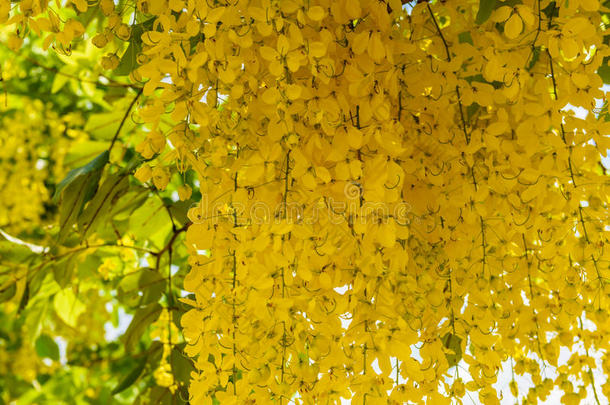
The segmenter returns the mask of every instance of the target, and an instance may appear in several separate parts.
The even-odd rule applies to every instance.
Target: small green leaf
[[[148,191],[144,187],[138,186],[131,186],[130,191],[113,206],[111,216],[116,220],[128,220],[133,212],[138,208],[142,206],[149,196]]]
[[[467,120],[469,123],[471,119],[474,115],[480,109],[480,105],[478,103],[474,102],[474,103],[470,105],[466,108],[467,114]]]
[[[462,338],[458,336],[451,333],[447,333],[443,338],[444,347],[449,350],[445,354],[447,360],[450,367],[456,366],[462,358],[462,354],[463,354],[461,345],[462,341]]]
[[[125,76],[130,74],[132,70],[136,69],[137,63],[137,56],[141,51],[141,43],[132,40],[123,55],[117,67],[114,71],[114,74],[118,76]]]
[[[9,300],[15,296],[17,290],[16,285],[17,284],[13,282],[8,285],[4,288],[0,290],[0,303],[5,302]]]
[[[114,71],[114,74],[120,76],[127,76],[138,66],[137,59],[138,54],[142,51],[142,44],[141,35],[147,30],[151,29],[154,21],[154,17],[142,23],[133,25],[131,28],[130,42],[117,67]]]
[[[55,361],[59,361],[60,357],[59,348],[56,342],[49,336],[45,334],[41,334],[38,338],[35,343],[35,348],[37,353],[39,357],[44,358],[49,358]]]
[[[33,251],[25,245],[17,243],[12,242],[7,240],[2,240],[0,243],[0,262],[5,264],[10,262],[15,263],[22,263],[26,261],[30,258],[36,254]]]
[[[477,25],[481,25],[489,19],[496,5],[496,0],[479,0],[479,9],[476,16],[475,22]]]
[[[541,10],[545,15],[547,19],[552,19],[559,16],[559,9],[556,5],[556,1],[551,1],[545,8]]]
[[[142,205],[133,212],[129,219],[129,227],[130,231],[133,235],[135,240],[141,240],[148,239],[156,245],[161,246],[166,236],[171,230],[171,220],[163,203],[160,198],[148,198]]]
[[[601,78],[604,84],[610,84],[610,66],[608,66],[608,59],[610,59],[610,58],[606,57],[604,60],[603,64],[598,68],[597,72],[598,74]]]
[[[459,43],[468,43],[472,45],[473,45],[473,41],[471,35],[472,34],[468,31],[467,31],[460,33],[458,36]]]
[[[101,169],[83,176],[79,177],[67,187],[63,195],[62,201],[59,207],[60,229],[58,236],[58,242],[62,243],[69,234],[72,229],[72,225],[76,222],[86,202],[92,198],[96,191],[101,173]]]
[[[532,50],[530,58],[528,64],[527,68],[526,68],[528,71],[532,69],[538,61],[540,56],[541,51],[539,47],[537,47]]]
[[[57,73],[55,76],[53,82],[51,91],[53,95],[54,94],[57,93],[66,84],[68,80],[68,78],[66,75]]]
[[[139,309],[135,314],[130,324],[125,333],[121,338],[124,343],[126,350],[128,351],[132,350],[140,339],[147,327],[156,320],[162,309],[161,304],[155,303]]]
[[[128,176],[116,174],[111,174],[105,180],[78,219],[78,226],[81,231],[83,241],[94,232],[99,224],[107,218],[113,207],[118,199],[127,192],[129,186],[128,181]]]
[[[137,364],[135,368],[134,368],[126,375],[124,377],[117,386],[113,389],[111,394],[114,395],[119,393],[123,391],[128,388],[135,383],[142,373],[147,363],[147,357],[146,357]]]
[[[53,199],[55,203],[58,201],[59,197],[63,190],[72,184],[78,179],[95,172],[101,170],[108,161],[109,156],[109,152],[106,150],[85,165],[81,167],[71,170],[61,182],[57,185]]]
[[[76,222],[83,209],[84,205],[95,195],[104,165],[108,162],[109,152],[105,150],[86,165],[75,169],[69,172],[67,176],[58,184],[53,198],[55,202],[61,194],[62,200],[59,208],[60,226],[60,230],[58,234],[58,242],[62,243],[72,229],[72,225]]]
[[[122,303],[128,306],[138,306],[147,305],[159,301],[166,286],[166,279],[159,273],[153,269],[149,268],[143,268],[138,271],[127,275],[122,279],[117,288],[117,299]]]
[[[112,139],[116,132],[120,124],[122,116],[124,115],[124,111],[122,111],[117,107],[115,110],[96,114],[91,114],[85,126],[84,130],[90,134],[96,139],[100,139],[108,141]],[[128,120],[124,123],[129,126],[124,128],[126,133],[135,125],[132,120]]]
[[[169,207],[170,212],[171,212],[173,217],[179,224],[183,225],[189,222],[189,219],[187,215],[189,210],[193,205],[193,200],[186,200],[184,201],[177,201],[172,203]]]
[[[171,353],[170,358],[172,368],[172,372],[177,381],[185,383],[183,385],[188,385],[190,378],[191,372],[196,371],[195,367],[192,360],[185,354],[183,352],[184,343],[173,348]]]
[[[54,298],[53,302],[56,313],[61,320],[71,327],[76,327],[78,317],[87,310],[86,305],[79,299],[75,295],[71,288],[65,288],[57,293]]]
[[[53,274],[55,280],[61,288],[65,288],[69,283],[72,279],[76,263],[77,253],[73,253],[75,254],[70,254],[52,264]]]
[[[85,140],[70,146],[69,150],[66,155],[64,160],[64,164],[71,167],[78,165],[81,162],[85,162],[98,155],[108,149],[108,141],[101,141]],[[85,132],[90,132],[90,129],[85,128]]]

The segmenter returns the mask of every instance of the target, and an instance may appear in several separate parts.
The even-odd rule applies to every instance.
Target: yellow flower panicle
[[[448,403],[476,391],[482,404],[500,403],[495,386],[501,365],[511,361],[516,374],[530,374],[535,387],[524,392],[513,382],[507,391],[532,401],[545,398],[555,385],[565,391],[564,403],[576,403],[587,394],[569,381],[573,376],[592,386],[596,397],[610,391],[607,383],[600,389],[593,377],[594,351],[608,349],[608,177],[600,158],[610,147],[610,125],[591,110],[603,95],[598,70],[610,52],[605,42],[604,7],[596,0],[561,2],[537,0],[518,2],[415,2],[360,0],[261,0],[213,1],[137,1],[137,22],[126,24],[127,16],[111,2],[100,2],[107,23],[93,42],[111,53],[100,62],[105,69],[117,69],[116,44],[123,40],[140,49],[130,79],[145,82],[138,118],[152,130],[137,147],[144,158],[158,161],[137,170],[136,177],[163,189],[168,183],[171,160],[197,172],[202,200],[188,212],[191,223],[186,235],[190,269],[183,286],[194,297],[182,300],[194,307],[180,319],[187,353],[196,362],[189,390],[191,404],[293,403],[338,403],[341,397],[358,404]],[[22,7],[9,21],[31,25],[39,3],[28,8]],[[171,367],[163,362],[154,377],[161,386],[174,386]],[[66,25],[57,40],[63,47],[82,30]],[[567,365],[557,363],[561,348],[574,350]],[[584,118],[563,107],[568,104],[590,110]],[[73,2],[78,13],[86,11],[87,2]],[[547,366],[556,370],[556,377],[543,377]],[[192,190],[183,188],[178,197],[188,199]],[[468,379],[461,378],[456,364],[467,370]],[[596,328],[583,328],[584,319]]]

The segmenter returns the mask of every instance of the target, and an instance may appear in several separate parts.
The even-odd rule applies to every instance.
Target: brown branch
[[[186,231],[189,227],[191,224],[191,222],[188,222],[182,227],[176,230],[167,244],[162,249],[155,253],[152,253],[152,255],[157,256],[159,261],[161,256],[172,248],[173,244],[177,238],[179,234]]]
[[[429,12],[436,28],[439,35],[443,43],[447,55],[447,59],[450,63],[451,57],[448,45],[443,35],[439,25],[434,15],[429,3],[426,4],[426,5]]]

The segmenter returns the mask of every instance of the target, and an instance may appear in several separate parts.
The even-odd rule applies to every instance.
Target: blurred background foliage
[[[43,50],[42,38],[28,35],[17,53],[11,49],[14,33],[0,30],[1,77],[0,88],[0,175],[0,404],[80,404],[185,403],[192,362],[182,352],[183,342],[177,326],[184,309],[179,301],[187,256],[182,239],[188,224],[185,212],[201,195],[178,195],[178,189],[194,188],[194,174],[164,168],[176,174],[162,181],[162,191],[151,182],[143,184],[131,175],[145,162],[135,150],[150,129],[139,123],[133,108],[141,92],[139,86],[126,83],[124,75],[105,76],[100,63],[101,51],[84,40],[76,41],[70,49]],[[85,39],[94,36],[103,16],[96,6],[78,17],[86,29]],[[121,68],[128,73],[133,67],[124,61]]]

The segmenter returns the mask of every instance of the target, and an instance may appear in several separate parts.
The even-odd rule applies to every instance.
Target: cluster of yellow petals
[[[83,133],[74,127],[82,124],[82,119],[77,113],[60,116],[52,110],[52,106],[46,105],[40,101],[30,101],[16,98],[11,100],[12,108],[7,108],[4,104],[0,112],[2,116],[0,126],[0,166],[3,174],[0,178],[0,226],[4,231],[16,234],[35,224],[44,223],[50,219],[45,217],[45,204],[49,204],[51,197],[44,183],[52,180],[49,175],[59,179],[65,172],[63,160],[66,154],[69,140],[83,138]],[[4,77],[9,77],[6,71]]]
[[[600,159],[610,147],[610,125],[592,110],[603,95],[597,70],[610,53],[604,39],[603,6],[596,0],[498,2],[487,21],[476,25],[479,1],[412,2],[368,0],[138,0],[136,16],[148,16],[130,25],[128,12],[105,0],[99,4],[108,22],[93,42],[103,48],[112,36],[141,46],[131,80],[144,82],[138,115],[151,131],[137,150],[148,159],[169,148],[161,163],[138,170],[138,178],[167,184],[170,163],[197,171],[202,200],[190,212],[186,241],[191,269],[183,284],[193,308],[180,319],[188,353],[196,363],[189,390],[191,404],[298,403],[337,403],[342,397],[358,404],[444,403],[464,397],[466,390],[477,392],[481,402],[495,405],[506,392],[496,392],[495,383],[502,364],[513,364],[515,374],[529,374],[535,386],[522,393],[513,381],[509,390],[531,401],[545,398],[555,385],[564,391],[564,403],[577,403],[592,385],[596,397],[610,394],[610,381],[601,387],[593,381],[594,350],[608,350],[610,278],[608,248],[608,175]],[[564,108],[567,104],[591,110],[584,119]],[[100,62],[108,69],[119,65],[119,55],[111,56]],[[572,351],[568,363],[557,364],[562,347]],[[78,1],[73,6],[82,13],[88,4]],[[609,357],[602,355],[603,369],[608,372]],[[77,36],[81,27],[63,28]],[[546,368],[555,370],[554,377],[544,377]],[[37,27],[46,29],[46,20],[37,19]]]

